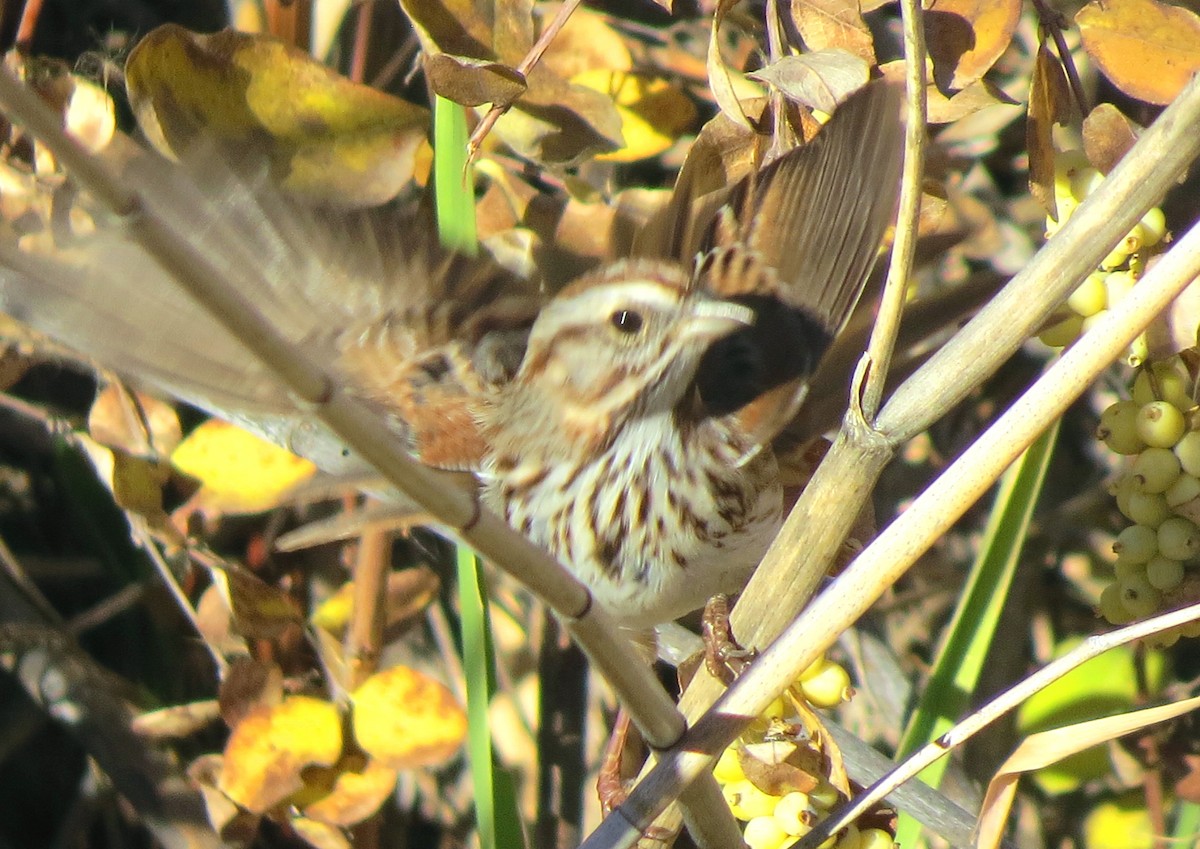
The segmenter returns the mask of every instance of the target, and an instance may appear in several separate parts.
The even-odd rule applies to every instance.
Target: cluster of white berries
[[[1145,267],[1145,252],[1159,244],[1167,233],[1164,213],[1158,207],[1151,209],[1072,294],[1039,335],[1042,342],[1053,347],[1065,347],[1073,342],[1126,294],[1141,276]],[[1051,237],[1071,215],[1082,200],[1097,188],[1105,177],[1091,166],[1082,151],[1072,150],[1056,156],[1054,189],[1058,218],[1046,217],[1046,237]],[[1134,342],[1127,356],[1127,362],[1134,367],[1145,363],[1147,352],[1144,335]]]
[[[775,700],[752,726],[722,753],[714,769],[714,775],[733,814],[745,824],[743,838],[750,849],[785,849],[807,834],[841,798],[841,794],[825,776],[807,777],[816,784],[804,791],[791,787],[772,774],[771,764],[757,759],[764,747],[774,752],[786,745],[811,746],[803,720],[796,708],[796,701],[802,700],[812,707],[831,707],[849,699],[853,694],[848,673],[841,665],[821,657],[810,666],[783,696]],[[850,826],[821,844],[821,849],[893,849],[893,836],[881,829]]]
[[[1131,399],[1116,402],[1103,412],[1097,434],[1112,451],[1130,458],[1125,469],[1112,486],[1119,510],[1134,523],[1120,532],[1115,543],[1115,580],[1101,593],[1100,612],[1112,624],[1122,624],[1154,614],[1163,607],[1164,595],[1171,595],[1172,607],[1185,600],[1184,579],[1200,567],[1200,430],[1193,428],[1196,405],[1192,398],[1195,380],[1183,359],[1177,356],[1142,369],[1134,383]],[[1161,636],[1155,642],[1168,645],[1182,636],[1200,636],[1200,623],[1194,623]]]

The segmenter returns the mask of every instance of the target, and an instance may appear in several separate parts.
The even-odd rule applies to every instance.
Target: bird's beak
[[[754,323],[754,315],[751,309],[743,305],[724,300],[697,297],[691,303],[690,314],[685,323],[685,336],[689,342],[707,343],[715,341]]]

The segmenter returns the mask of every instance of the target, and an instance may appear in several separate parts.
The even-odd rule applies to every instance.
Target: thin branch
[[[922,10],[919,0],[903,0],[901,5],[906,59],[907,119],[905,149],[898,217],[887,276],[877,320],[872,333],[867,353],[870,366],[861,402],[866,420],[873,421],[880,406],[899,330],[918,235],[925,155],[927,102],[925,49]]]

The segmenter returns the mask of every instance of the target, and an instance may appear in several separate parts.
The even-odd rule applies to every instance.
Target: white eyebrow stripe
[[[629,304],[643,304],[647,306],[669,308],[675,306],[688,295],[678,290],[672,289],[656,281],[646,280],[626,280],[619,283],[604,284],[579,294],[577,303],[599,307]]]

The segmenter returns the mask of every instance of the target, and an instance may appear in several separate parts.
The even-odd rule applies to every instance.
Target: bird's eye
[[[638,332],[641,328],[643,324],[643,318],[639,313],[627,310],[618,310],[611,315],[610,319],[611,323],[615,328],[623,333],[632,335]]]

